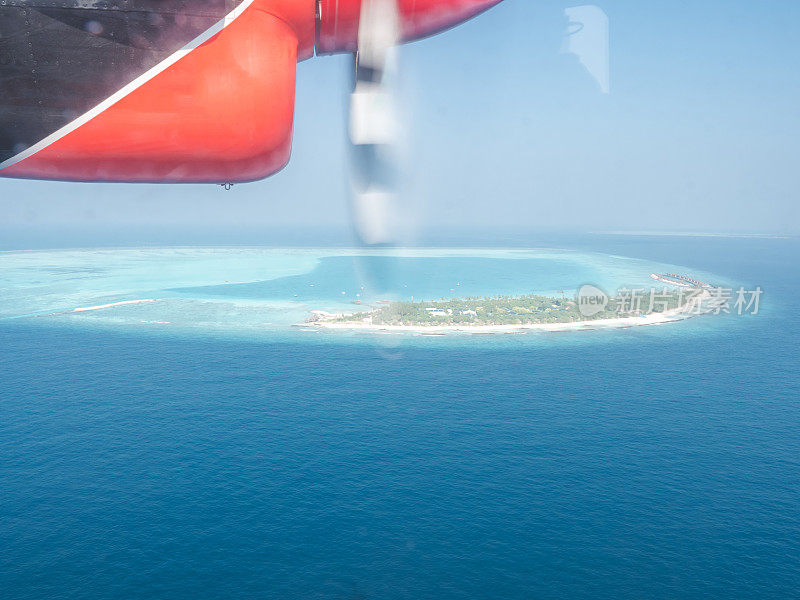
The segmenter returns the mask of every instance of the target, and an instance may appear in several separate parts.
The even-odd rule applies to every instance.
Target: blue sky
[[[781,233],[800,234],[800,211],[797,207],[800,118],[800,44],[800,3],[795,1],[668,1],[612,0],[596,3],[609,17],[611,94],[605,96],[574,55],[561,53],[565,24],[564,9],[577,3],[552,0],[508,0],[462,27],[402,49],[402,79],[408,143],[404,202],[417,230],[558,230],[603,231],[632,230]],[[90,229],[160,227],[212,229],[348,229],[345,105],[349,58],[325,56],[299,64],[294,154],[289,168],[270,179],[224,191],[215,186],[94,185],[0,180],[0,225],[11,228],[46,227]]]

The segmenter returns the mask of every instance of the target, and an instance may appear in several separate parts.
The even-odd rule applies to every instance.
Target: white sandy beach
[[[87,307],[76,308],[66,312],[73,312],[71,313],[99,310],[118,306],[136,304],[154,302],[158,299],[141,299],[139,300],[135,300],[123,301],[112,303],[106,304]]]
[[[652,313],[645,315],[614,318],[554,323],[491,325],[396,325],[374,324],[368,322],[336,322],[329,320],[321,320],[305,323],[301,326],[337,330],[346,330],[370,332],[396,332],[432,334],[455,333],[503,334],[527,331],[560,332],[656,325],[683,320],[699,314],[694,306],[689,305],[661,313]],[[333,317],[342,315],[329,315]]]

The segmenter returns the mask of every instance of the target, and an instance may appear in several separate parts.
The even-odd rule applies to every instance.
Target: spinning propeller
[[[351,204],[355,232],[360,242],[367,246],[392,245],[398,241],[396,230],[399,180],[398,151],[400,132],[396,95],[398,55],[397,45],[400,41],[399,18],[396,0],[364,0],[361,7],[358,35],[358,48],[354,56],[354,88],[350,96],[349,115],[349,137],[351,148]]]

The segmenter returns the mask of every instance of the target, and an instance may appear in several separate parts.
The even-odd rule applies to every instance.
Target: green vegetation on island
[[[535,295],[484,297],[473,297],[414,302],[402,301],[392,302],[369,311],[339,316],[327,320],[333,323],[368,323],[376,325],[429,326],[470,325],[519,325],[574,322],[636,316],[676,309],[687,304],[689,297],[685,292],[671,291],[653,295],[648,294],[628,297],[624,295],[609,299],[606,307],[590,317],[581,313],[575,300],[570,299]]]

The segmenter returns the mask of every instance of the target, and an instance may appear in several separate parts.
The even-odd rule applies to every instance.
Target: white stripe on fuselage
[[[238,6],[211,27],[171,55],[82,115],[30,147],[6,160],[0,163],[0,170],[7,168],[33,155],[67,135],[98,115],[171,66],[234,22],[255,0],[244,0]]]

